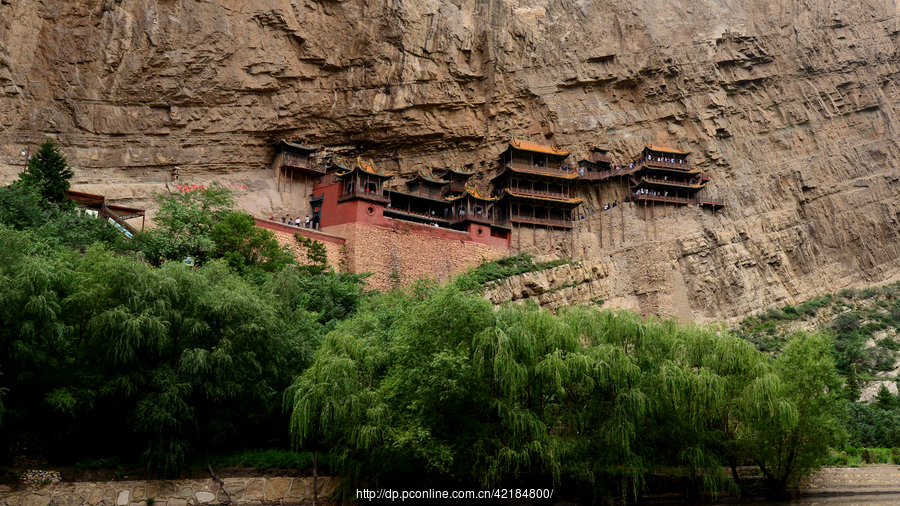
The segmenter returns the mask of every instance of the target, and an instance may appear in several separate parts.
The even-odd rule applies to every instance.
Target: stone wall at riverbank
[[[49,484],[44,486],[25,485],[21,490],[8,486],[0,486],[0,506],[191,506],[229,504],[229,500],[219,483],[211,479],[197,480],[150,481],[125,481],[90,483],[86,482]],[[313,494],[313,477],[280,477],[258,478],[224,478],[225,488],[240,505],[250,506],[275,503],[284,504],[312,504]],[[318,477],[317,498],[320,503],[334,494],[337,481],[330,477]]]
[[[864,467],[834,467],[820,469],[817,473],[800,483],[799,489],[800,495],[837,494],[860,494],[891,493],[900,495],[900,466],[892,465],[871,465]]]

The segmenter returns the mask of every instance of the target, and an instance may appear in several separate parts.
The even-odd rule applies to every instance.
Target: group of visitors
[[[680,159],[664,157],[658,157],[654,158],[653,156],[648,156],[648,161],[653,161],[670,163],[675,164],[683,164],[684,159]]]
[[[296,220],[291,219],[287,217],[282,217],[282,223],[291,226],[296,226],[301,227],[301,218],[298,217]],[[311,221],[308,215],[305,218],[305,228],[310,228]],[[274,216],[270,216],[269,220],[274,222]]]
[[[648,190],[650,189],[642,188],[637,190],[634,194],[636,197],[640,195],[651,196],[664,197],[668,197],[668,191]]]
[[[616,207],[620,204],[619,203],[617,199],[610,203],[606,203],[604,206],[604,210],[608,210]]]

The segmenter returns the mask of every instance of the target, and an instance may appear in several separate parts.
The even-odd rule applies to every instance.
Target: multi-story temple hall
[[[716,208],[724,206],[724,199],[706,197],[700,193],[706,186],[710,179],[708,175],[702,173],[687,160],[691,152],[647,145],[642,152],[640,157],[632,163],[633,171],[629,178],[634,197],[638,202],[647,201],[686,205],[691,204]]]
[[[495,174],[487,181],[473,171],[460,168],[421,168],[400,182],[394,173],[378,169],[373,162],[320,154],[314,146],[288,141],[278,141],[272,166],[279,190],[308,200],[309,227],[289,227],[259,219],[258,224],[284,232],[293,232],[341,245],[342,264],[353,272],[400,272],[399,276],[448,275],[480,261],[508,255],[510,251],[555,252],[560,255],[575,256],[575,229],[582,223],[583,231],[597,235],[599,248],[604,248],[604,228],[609,246],[626,241],[626,233],[639,234],[638,221],[656,226],[654,207],[694,205],[714,209],[724,207],[724,199],[706,197],[705,190],[711,179],[688,161],[690,151],[646,145],[638,157],[626,165],[615,164],[607,148],[591,147],[578,163],[570,163],[571,150],[520,137],[513,137],[498,155]],[[635,211],[633,203],[641,204],[643,219]],[[294,189],[296,181],[302,182],[301,196]],[[610,209],[609,218],[602,217]]]
[[[501,156],[503,166],[502,172],[491,181],[496,193],[501,196],[501,207],[505,210],[502,214],[512,224],[571,229],[574,221],[574,211],[583,201],[575,195],[575,182],[579,176],[578,171],[573,167],[569,167],[566,161],[571,152],[554,147],[542,145],[532,141],[513,138],[507,149]]]

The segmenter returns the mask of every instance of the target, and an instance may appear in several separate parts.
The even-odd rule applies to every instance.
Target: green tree
[[[126,460],[142,455],[154,472],[173,476],[190,454],[226,447],[267,444],[272,437],[287,440],[287,415],[280,410],[281,394],[293,375],[308,365],[322,328],[308,312],[295,310],[269,287],[239,276],[222,261],[209,261],[196,270],[178,262],[167,262],[159,268],[95,245],[82,254],[38,239],[32,231],[16,231],[0,226],[0,385],[4,389],[5,427],[31,430],[65,443],[71,456],[99,447],[121,452]]]
[[[784,401],[774,404],[768,412],[762,412],[752,422],[752,429],[745,440],[747,454],[760,468],[771,490],[783,493],[788,486],[825,463],[830,454],[829,449],[839,446],[845,440],[845,432],[839,422],[843,404],[840,398],[842,382],[835,369],[828,338],[821,334],[797,333],[792,337],[774,363],[774,370],[781,382],[776,394]]]
[[[875,397],[873,405],[878,408],[884,410],[893,410],[897,409],[897,396],[891,393],[887,387],[882,383],[880,388]]]
[[[154,219],[158,227],[135,237],[135,247],[144,253],[146,257],[152,264],[157,265],[165,260],[183,260],[189,257],[199,264],[216,249],[216,243],[212,236],[215,226],[233,212],[234,202],[232,191],[216,183],[203,189],[192,191],[183,191],[166,195],[158,193],[155,197],[159,208]]]
[[[74,176],[74,172],[69,168],[66,158],[62,154],[59,149],[51,139],[46,139],[36,153],[29,157],[26,170],[20,174],[20,181],[22,185],[32,188],[46,201],[58,204],[65,202],[65,194],[70,188],[69,180]]]
[[[222,220],[215,224],[210,233],[210,237],[215,245],[211,256],[225,259],[231,266],[242,271],[249,268],[258,268],[268,271],[276,271],[294,261],[294,255],[288,248],[280,245],[276,239],[272,231],[255,226],[255,220],[250,214],[242,212],[233,212],[226,215]]]

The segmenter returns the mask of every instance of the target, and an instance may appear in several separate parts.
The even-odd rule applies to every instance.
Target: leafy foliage
[[[352,313],[360,296],[360,278],[321,273],[318,283],[304,279],[310,276],[290,266],[261,283],[240,276],[223,261],[209,261],[197,269],[178,262],[165,262],[158,268],[94,245],[83,254],[35,239],[31,231],[20,232],[0,227],[0,389],[9,389],[3,400],[8,411],[5,424],[53,435],[71,445],[57,450],[74,454],[99,445],[130,460],[140,454],[156,473],[172,476],[189,456],[225,444],[235,446],[267,444],[272,437],[287,440],[287,419],[280,409],[281,394],[294,375],[306,367],[329,320],[313,310],[319,307],[284,287],[305,284],[326,286],[337,295],[343,316]]]
[[[389,486],[401,478],[418,484],[436,480],[459,480],[489,488],[526,480],[530,483],[568,483],[598,497],[619,493],[638,494],[654,466],[674,466],[696,490],[722,490],[727,481],[722,465],[738,466],[751,459],[765,465],[781,485],[809,470],[808,465],[825,459],[838,434],[822,429],[815,443],[779,445],[797,455],[796,461],[786,466],[781,453],[757,451],[764,438],[781,436],[762,432],[766,424],[780,423],[785,431],[795,430],[801,413],[829,428],[836,427],[830,398],[803,407],[793,388],[816,400],[814,376],[825,378],[821,353],[806,362],[796,356],[817,347],[793,345],[774,366],[744,341],[703,328],[683,328],[669,322],[644,322],[632,313],[605,312],[587,308],[571,308],[555,316],[533,306],[511,305],[494,312],[488,303],[455,287],[421,284],[407,291],[395,291],[372,298],[356,316],[342,323],[325,338],[312,366],[293,383],[287,397],[295,446],[328,448],[335,469],[351,484],[363,480]],[[805,379],[797,382],[782,374],[791,367]]]
[[[552,268],[572,262],[571,260],[562,259],[544,262],[535,262],[532,256],[526,252],[516,255],[489,262],[485,262],[460,276],[457,280],[457,285],[471,291],[482,291],[487,284],[511,277],[519,274]]]
[[[255,226],[255,220],[250,214],[242,212],[232,212],[214,226],[210,234],[211,239],[215,245],[213,252],[213,257],[225,259],[232,267],[242,271],[254,267],[270,272],[279,270],[288,264],[294,261],[293,253],[288,249],[279,245],[272,231]]]
[[[234,203],[232,191],[215,183],[202,191],[184,191],[166,195],[157,193],[156,201],[159,208],[155,217],[158,227],[135,237],[137,246],[155,266],[166,260],[183,260],[190,257],[199,264],[217,247],[212,235],[214,228],[233,212]]]
[[[828,461],[829,449],[843,444],[844,430],[839,422],[842,406],[839,394],[842,383],[835,370],[827,338],[820,334],[806,334],[800,333],[790,340],[774,364],[774,371],[780,380],[779,386],[773,393],[783,400],[767,412],[763,412],[753,421],[748,449],[752,459],[760,468],[772,488],[783,491],[792,479],[808,474]]]
[[[83,250],[95,242],[101,242],[116,248],[121,239],[121,234],[106,222],[81,212],[71,206],[59,206],[47,203],[34,189],[20,185],[4,188],[0,187],[0,224],[16,230],[29,230],[34,237],[44,243],[65,246]]]

